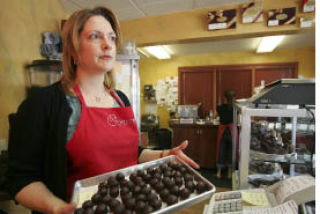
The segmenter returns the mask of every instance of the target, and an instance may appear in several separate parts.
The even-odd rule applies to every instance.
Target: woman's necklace
[[[97,103],[101,103],[104,97],[107,97],[106,90],[107,89],[104,89],[103,94],[99,96],[95,95],[90,95],[90,93],[88,94],[90,98],[91,96],[91,100],[95,101]],[[83,92],[83,89],[82,90]]]

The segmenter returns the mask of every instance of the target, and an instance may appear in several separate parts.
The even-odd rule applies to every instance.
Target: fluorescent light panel
[[[142,48],[137,48],[137,51],[144,56],[148,58],[150,57],[150,56],[149,52],[148,52]]]
[[[266,37],[262,38],[262,39],[259,46],[257,50],[257,53],[270,52],[272,52],[280,43],[283,40],[284,36],[268,36],[270,37]]]
[[[148,47],[144,47],[150,54],[159,59],[167,59],[171,58],[170,54],[161,46],[146,46]]]

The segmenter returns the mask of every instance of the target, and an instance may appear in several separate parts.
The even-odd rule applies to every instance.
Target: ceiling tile
[[[137,6],[139,8],[148,16],[164,14],[172,13],[180,11],[184,11],[191,10],[193,7],[193,0],[151,0],[153,1],[147,0],[132,0]]]

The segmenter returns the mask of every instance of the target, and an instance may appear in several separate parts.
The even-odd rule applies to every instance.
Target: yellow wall
[[[66,18],[67,14],[62,7],[58,0],[7,0],[1,1],[0,14],[0,72],[0,98],[1,102],[0,109],[0,139],[7,139],[8,131],[8,114],[16,111],[18,106],[25,97],[25,76],[24,65],[29,63],[33,60],[42,58],[39,51],[40,46],[42,43],[41,38],[41,33],[46,31],[55,32],[59,32],[60,20]]]
[[[178,76],[178,67],[185,66],[223,65],[247,64],[266,63],[274,63],[295,62],[299,62],[298,69],[299,75],[301,75],[305,78],[315,78],[315,48],[304,48],[302,49],[298,49],[278,50],[271,53],[258,54],[254,53],[244,52],[224,53],[218,54],[206,54],[189,56],[179,57],[174,57],[171,59],[166,60],[148,59],[141,59],[139,66],[142,90],[145,84],[156,84],[158,79],[164,79],[168,76]],[[168,127],[169,114],[165,106],[163,107],[158,107],[158,113],[160,117],[160,127]],[[144,101],[141,97],[141,112],[144,113]]]
[[[135,40],[138,46],[157,45],[161,44],[176,43],[207,41],[242,38],[266,36],[267,35],[279,35],[297,33],[304,31],[309,31],[314,29],[301,29],[298,22],[292,25],[286,25],[274,27],[267,27],[267,11],[271,9],[294,7],[296,7],[296,16],[299,17],[304,14],[301,11],[301,0],[261,0],[264,12],[264,21],[259,23],[247,24],[242,24],[241,21],[240,4],[226,5],[208,8],[204,8],[190,11],[186,11],[162,15],[151,16],[130,20],[121,21],[121,28],[123,33],[123,37],[125,41]],[[230,29],[210,31],[208,29],[208,12],[219,10],[221,9],[237,9],[237,16],[238,20],[236,29]]]

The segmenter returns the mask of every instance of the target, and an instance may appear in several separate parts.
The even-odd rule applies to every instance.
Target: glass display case
[[[309,173],[314,175],[315,120],[314,115],[315,111],[314,106],[300,105],[259,105],[247,102],[237,102],[234,106],[234,122],[233,133],[238,133],[233,135],[233,189],[245,189],[253,187],[258,187],[262,185],[270,185],[278,181],[294,175]],[[236,161],[237,151],[239,158],[238,162]]]

